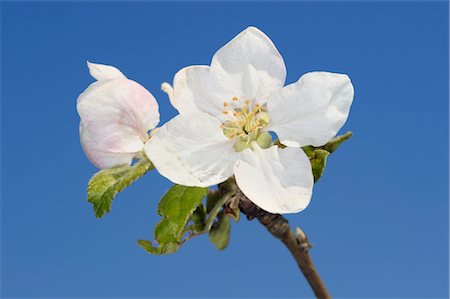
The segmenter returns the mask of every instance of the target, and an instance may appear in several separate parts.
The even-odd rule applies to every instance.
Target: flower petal
[[[217,51],[212,59],[211,68],[217,72],[223,72],[228,77],[227,80],[236,87],[241,89],[247,99],[256,100],[265,100],[266,97],[276,90],[283,87],[286,79],[286,69],[283,58],[269,37],[256,27],[248,27],[227,44]]]
[[[242,108],[246,99],[264,104],[268,95],[283,86],[286,78],[286,71],[283,59],[270,39],[262,32],[256,28],[249,27],[216,52],[211,63],[211,67],[198,65],[184,68],[177,73],[174,78],[174,100],[180,113],[185,113],[195,110],[205,112],[222,120],[227,119],[224,109],[227,105],[231,108]],[[238,98],[238,102],[233,102],[232,98]]]
[[[126,79],[114,79],[94,82],[77,99],[77,109],[81,119],[80,134],[81,142],[88,158],[99,168],[104,168],[123,163],[130,163],[133,156],[143,149],[144,144],[148,139],[148,131],[156,126],[159,121],[158,105],[152,94],[136,82]],[[113,160],[116,154],[117,160]]]
[[[110,151],[95,135],[98,130],[88,130],[82,122],[80,122],[80,127],[79,127],[81,143],[84,151],[89,160],[97,167],[101,169],[111,167],[122,164],[131,164],[132,160],[136,155],[136,152],[125,152],[123,153]]]
[[[265,210],[271,213],[295,213],[301,211],[307,207],[311,198],[314,180],[309,160],[305,153],[300,148],[289,148],[281,149],[275,146],[266,149],[262,149],[258,146],[254,146],[253,151],[249,149],[244,150],[240,159],[236,164],[235,169],[235,176],[237,184],[244,194],[255,204]]]
[[[124,74],[121,71],[114,67],[109,65],[98,64],[92,63],[88,61],[87,63],[89,70],[90,73],[92,77],[99,81],[102,80],[107,80],[121,78],[126,78]]]
[[[269,128],[277,134],[283,144],[290,146],[303,146],[307,145],[320,146],[324,144],[336,135],[347,119],[354,94],[352,83],[347,75],[324,72],[312,72],[304,75],[296,82],[283,88],[269,97],[267,105],[271,120]]]
[[[232,87],[227,87],[220,84],[214,78],[209,66],[195,65],[197,66],[192,66],[186,67],[177,72],[174,78],[173,87],[174,106],[179,112],[183,114],[191,112],[200,111],[207,113],[213,116],[217,116],[222,113],[223,103],[227,97],[231,99]]]
[[[214,185],[224,181],[233,175],[233,167],[237,158],[237,154],[233,147],[233,140],[226,138],[223,134],[220,121],[212,117],[205,113],[197,112],[190,114],[180,114],[161,127],[151,140],[145,147],[145,151],[150,160],[152,161],[159,173],[175,183],[188,186],[194,186],[205,187]]]

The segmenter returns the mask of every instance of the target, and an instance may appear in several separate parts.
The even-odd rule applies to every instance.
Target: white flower
[[[305,74],[296,82],[285,87],[286,71],[283,59],[270,39],[257,28],[249,27],[215,53],[210,66],[192,66],[182,69],[175,75],[172,101],[180,113],[162,127],[152,141],[145,147],[145,151],[161,174],[176,183],[191,186],[212,186],[224,181],[234,174],[237,184],[245,195],[258,206],[271,213],[294,213],[306,209],[312,195],[313,177],[309,159],[300,147],[306,145],[321,146],[333,138],[346,121],[353,98],[353,87],[347,75],[322,72],[313,72]],[[268,132],[274,132],[287,148],[282,149],[272,145],[272,138]]]
[[[126,78],[119,70],[112,66],[88,63],[90,73],[97,81],[91,84],[77,99],[77,109],[81,119],[80,124],[80,137],[83,148],[89,160],[99,168],[106,168],[121,164],[131,164],[133,158],[137,157],[144,147],[145,143],[149,141],[148,131],[156,127],[159,122],[158,104],[152,94],[139,84]]]

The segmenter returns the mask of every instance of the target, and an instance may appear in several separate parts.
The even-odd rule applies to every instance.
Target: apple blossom
[[[149,130],[154,129],[159,122],[158,104],[152,94],[139,84],[126,78],[118,69],[112,66],[91,63],[87,62],[90,73],[97,81],[91,84],[77,99],[77,108],[80,118],[80,137],[82,146],[89,160],[99,168],[107,168],[121,164],[129,164],[142,152],[145,143],[149,141]]]
[[[304,75],[295,83],[285,86],[286,68],[282,57],[273,43],[265,34],[255,27],[249,27],[216,52],[209,66],[190,66],[182,69],[174,76],[173,91],[167,85],[163,87],[180,114],[160,128],[157,135],[145,147],[146,153],[161,174],[177,184],[204,187],[216,185],[234,175],[238,186],[249,199],[264,210],[273,213],[294,213],[305,209],[310,202],[314,181],[309,159],[300,147],[308,145],[321,146],[334,137],[346,121],[353,98],[353,87],[348,75],[324,72],[311,72]],[[273,144],[270,132],[274,132],[287,148],[281,149]]]

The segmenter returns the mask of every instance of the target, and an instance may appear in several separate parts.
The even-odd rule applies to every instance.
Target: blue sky
[[[349,119],[342,131],[353,130],[354,137],[333,154],[323,177],[316,186],[311,206],[303,212],[288,217],[292,225],[301,226],[314,245],[311,254],[331,293],[337,297],[448,297],[448,262],[448,199],[448,3],[444,2],[323,2],[163,3],[159,2],[111,3],[90,2],[70,3],[55,2],[23,3],[2,2],[2,64],[1,165],[2,240],[1,281],[3,297],[219,297],[310,297],[311,292],[287,251],[256,222],[243,219],[232,227],[231,243],[227,250],[218,253],[204,236],[190,241],[178,253],[168,256],[150,256],[135,244],[138,238],[151,239],[154,225],[158,222],[155,205],[172,184],[153,171],[118,196],[109,215],[97,220],[85,198],[87,181],[96,170],[85,157],[79,143],[76,98],[92,80],[85,65],[86,60],[114,65],[150,90],[159,101],[163,123],[177,114],[159,88],[162,81],[170,81],[177,70],[192,64],[207,64],[216,50],[249,25],[257,26],[271,37],[284,57],[288,70],[288,83],[296,81],[304,72],[319,70],[348,73],[355,87],[355,98]]]

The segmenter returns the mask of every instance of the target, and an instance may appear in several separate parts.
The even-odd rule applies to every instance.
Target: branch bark
[[[298,227],[295,235],[291,230],[287,219],[278,214],[272,214],[263,210],[254,204],[242,193],[233,180],[229,180],[219,186],[221,194],[234,194],[235,200],[238,200],[240,211],[246,215],[248,220],[257,219],[273,236],[282,241],[290,252],[304,276],[308,282],[314,293],[317,298],[327,299],[331,297],[320,277],[312,261],[308,251],[312,246],[309,242],[307,236]]]

